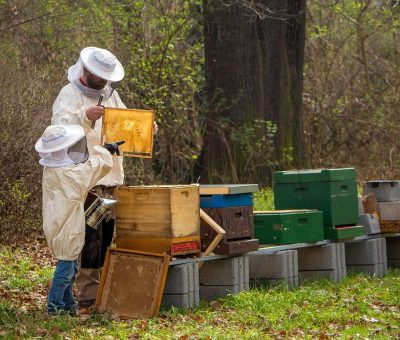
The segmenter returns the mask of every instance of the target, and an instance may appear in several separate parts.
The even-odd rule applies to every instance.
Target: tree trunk
[[[301,106],[305,19],[305,0],[226,1],[222,0],[204,0],[205,67],[208,107],[207,106],[203,154],[201,158],[202,182],[228,182],[251,181],[267,182],[272,164],[287,167],[300,167],[303,163],[302,113]],[[258,139],[264,144],[265,151],[270,157],[262,162],[255,156],[251,159],[252,163],[261,163],[252,167],[248,163],[250,155],[256,148]],[[266,135],[269,131],[263,121],[272,121],[278,128],[274,137],[274,151],[269,144]],[[255,148],[249,148],[249,144],[253,144]]]

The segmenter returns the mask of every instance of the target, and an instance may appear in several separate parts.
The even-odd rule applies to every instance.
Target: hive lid
[[[313,169],[299,170],[279,171],[274,173],[274,180],[275,184],[286,183],[316,182],[328,182],[333,181],[352,180],[356,180],[356,173],[354,168],[338,168],[336,169]]]
[[[250,193],[257,192],[258,190],[258,184],[212,184],[210,185],[200,185],[199,191],[201,195],[234,194]]]

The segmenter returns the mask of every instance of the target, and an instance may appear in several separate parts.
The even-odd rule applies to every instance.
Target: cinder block
[[[387,268],[387,253],[386,238],[378,238],[379,241],[378,246],[379,244],[380,254],[380,258],[379,263],[383,263]]]
[[[171,266],[170,265],[168,273],[162,301],[162,304],[167,307],[174,306],[181,309],[196,307],[199,303],[199,272],[197,263],[191,263],[181,265]]]
[[[381,232],[379,221],[375,215],[371,214],[363,214],[359,216],[359,222],[358,224],[363,226],[364,228],[364,233],[367,235],[376,234]]]
[[[248,257],[247,255],[241,256],[218,260],[210,261],[205,262],[201,268],[199,272],[199,277],[200,285],[232,286],[237,285],[241,285],[248,284],[248,276],[249,270]]]
[[[383,277],[387,271],[386,246],[386,240],[383,238],[372,239],[359,241],[349,242],[346,243],[346,258],[347,270],[353,272],[362,272],[379,277]]]
[[[249,275],[250,273],[249,258],[248,254],[246,254],[242,256],[242,283],[243,285],[242,290],[249,290],[250,286],[249,285],[250,278]]]
[[[205,262],[199,271],[200,293],[200,298],[207,300],[223,297],[229,294],[235,294],[241,291],[249,289],[249,260],[248,255],[241,256],[225,259]]]
[[[347,267],[355,265],[372,265],[380,263],[383,261],[382,256],[381,243],[380,239],[370,239],[361,241],[347,242],[345,244],[345,249],[346,263]]]
[[[170,266],[168,272],[167,278],[164,290],[164,294],[182,294],[189,293],[189,291],[194,291],[199,289],[199,272],[197,263],[193,262],[194,263],[181,264],[183,265]]]
[[[378,202],[382,202],[399,201],[400,199],[400,181],[386,180],[381,180],[377,181],[371,181],[366,183],[364,193],[366,195],[373,192]]]
[[[339,281],[347,275],[346,263],[345,252],[345,243],[341,242],[342,243],[336,243],[337,245],[337,253],[338,263],[337,261],[338,266],[338,270],[337,275],[335,280],[338,281]]]
[[[379,212],[380,210],[380,216],[381,220],[400,220],[400,201],[394,201],[390,202],[378,202]]]
[[[345,250],[344,243],[340,242],[341,243],[333,243],[322,246],[318,246],[298,249],[298,264],[300,280],[309,279],[315,279],[330,278],[337,282],[346,276]]]
[[[344,252],[344,248],[343,243],[332,243],[322,246],[316,246],[298,249],[298,267],[299,271],[316,270],[328,270],[333,269],[337,270],[343,264]]]
[[[272,279],[283,279],[298,276],[298,265],[297,250],[288,250],[270,254],[249,254],[250,276],[251,279],[259,279],[263,278]]]

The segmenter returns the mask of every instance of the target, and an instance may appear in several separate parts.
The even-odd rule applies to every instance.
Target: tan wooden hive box
[[[165,253],[173,255],[181,255],[199,253],[201,249],[200,244],[200,220],[199,185],[164,185],[162,186],[134,186],[120,187],[116,193],[117,198],[116,215],[116,244],[118,248],[122,248],[159,253]]]

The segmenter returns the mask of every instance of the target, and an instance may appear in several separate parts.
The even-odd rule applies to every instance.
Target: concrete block
[[[382,263],[386,265],[387,268],[387,253],[386,238],[378,238],[379,241],[378,246],[379,244],[380,254],[380,259],[379,263]]]
[[[363,214],[359,216],[359,222],[358,224],[363,226],[364,228],[364,233],[367,235],[376,234],[381,232],[379,221],[375,215],[371,214]]]
[[[199,275],[198,264],[193,262],[187,264],[172,266],[169,267],[167,278],[162,301],[162,306],[169,307],[173,306],[182,309],[196,307],[199,303]]]
[[[199,272],[199,286],[200,298],[207,300],[223,297],[229,294],[235,294],[241,291],[249,289],[249,258],[247,254],[242,256],[234,257],[230,258],[205,262]]]
[[[346,263],[347,267],[354,265],[371,265],[383,262],[382,256],[381,243],[380,239],[370,239],[361,241],[347,242],[345,244],[345,251]]]
[[[392,201],[390,202],[378,202],[378,205],[380,213],[381,220],[400,220],[400,201]]]
[[[379,277],[383,277],[387,271],[386,246],[386,242],[385,238],[378,238],[374,239],[350,242],[346,243],[346,256],[347,272],[362,272]]]
[[[335,243],[337,244],[337,253],[338,263],[337,261],[338,267],[338,272],[335,280],[338,281],[339,281],[347,275],[346,263],[345,250],[345,243],[343,242],[339,243]]]
[[[297,250],[288,250],[270,254],[249,254],[250,279],[258,279],[262,278],[273,279],[281,279],[298,276],[298,267]]]
[[[322,246],[317,246],[302,248],[297,249],[298,253],[298,267],[299,271],[316,270],[326,270],[333,269],[337,270],[344,262],[344,247],[343,243],[333,243]]]
[[[199,279],[200,285],[232,286],[239,285],[248,285],[249,280],[248,275],[249,271],[248,256],[244,254],[244,256],[233,257],[231,258],[205,262],[203,266],[200,268],[199,275]]]
[[[246,254],[242,256],[242,283],[243,285],[242,290],[249,290],[250,288],[249,282],[250,280],[250,276],[249,278],[250,271],[249,258],[248,254]]]
[[[388,180],[381,180],[377,181],[372,181],[365,183],[364,195],[366,195],[373,192],[378,202],[400,201],[400,181]]]
[[[189,293],[189,291],[194,291],[199,289],[199,272],[197,263],[191,263],[173,266],[169,267],[167,278],[164,290],[164,294],[182,294]]]
[[[346,276],[346,270],[345,249],[344,242],[335,243],[324,245],[298,249],[298,267],[300,280],[311,279],[320,279],[327,278],[332,279],[337,282]]]

